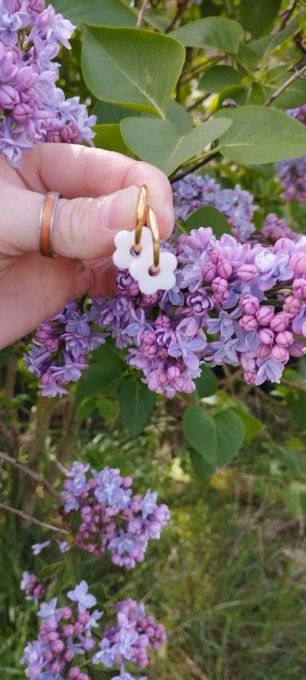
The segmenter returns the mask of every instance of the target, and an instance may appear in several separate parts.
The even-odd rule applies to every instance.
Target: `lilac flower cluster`
[[[97,604],[95,597],[88,592],[88,584],[84,579],[72,590],[67,593],[68,600],[63,607],[58,606],[58,598],[55,597],[49,601],[42,602],[38,614],[40,621],[38,636],[36,640],[27,644],[20,663],[26,665],[25,675],[32,680],[90,680],[89,675],[80,669],[80,660],[84,666],[85,659],[88,670],[93,665],[102,664],[108,669],[120,666],[120,674],[113,677],[112,680],[136,680],[124,667],[127,661],[143,668],[147,667],[149,662],[148,653],[151,648],[155,652],[167,641],[164,626],[156,622],[154,616],[146,614],[144,606],[133,600],[120,601],[116,606],[117,620],[115,626],[105,627],[101,633],[99,621],[104,613],[92,608]],[[95,651],[97,646],[96,640],[100,638],[99,651]],[[138,680],[148,680],[144,675]],[[93,635],[95,629],[95,640]]]
[[[156,622],[153,615],[146,616],[144,606],[130,599],[121,602],[116,606],[117,614],[117,620],[116,625],[105,629],[103,638],[100,644],[100,651],[96,652],[93,658],[93,663],[98,664],[103,663],[108,669],[120,665],[120,675],[112,680],[133,680],[133,676],[126,672],[125,667],[125,662],[127,661],[137,665],[141,668],[145,668],[149,665],[148,652],[150,648],[156,651],[166,642],[166,636],[164,626]],[[138,680],[147,680],[144,676]]]
[[[265,241],[274,244],[278,239],[283,238],[287,238],[292,240],[296,242],[300,238],[300,234],[292,230],[289,226],[285,219],[279,217],[274,213],[269,213],[266,217],[263,225],[259,232],[256,234],[257,238],[260,242]]]
[[[88,674],[81,671],[80,667],[75,665],[75,661],[78,657],[86,655],[94,649],[96,643],[92,635],[92,630],[98,627],[98,622],[102,615],[98,610],[90,611],[96,604],[96,598],[89,593],[87,581],[83,581],[73,590],[68,592],[67,597],[71,602],[60,608],[56,597],[49,601],[41,604],[38,614],[40,621],[38,637],[34,642],[30,642],[25,648],[21,663],[27,665],[26,676],[32,680],[63,680],[64,676],[70,680],[89,680]]]
[[[43,584],[34,574],[30,574],[26,571],[23,572],[22,580],[20,585],[20,589],[25,591],[27,600],[32,600],[37,603],[44,597],[45,593],[45,589]]]
[[[46,7],[44,0],[0,0],[0,155],[4,154],[13,165],[19,165],[23,151],[32,149],[35,143],[44,142],[62,142],[79,143],[83,141],[90,143],[93,135],[91,128],[95,123],[95,116],[89,116],[85,106],[80,103],[79,96],[66,100],[63,90],[55,86],[59,76],[59,64],[54,61],[62,45],[69,49],[69,39],[74,29],[70,21],[66,20],[50,5]]]
[[[278,176],[283,189],[282,197],[286,200],[290,201],[294,200],[302,203],[306,201],[306,157],[302,157],[300,158],[287,160],[277,163],[276,166]],[[305,125],[306,123],[306,105],[299,108],[288,110],[289,115]]]
[[[252,220],[255,208],[252,194],[242,188],[237,184],[234,189],[230,189],[222,188],[220,183],[207,174],[203,177],[195,173],[193,173],[178,181],[173,186],[173,191],[175,212],[177,219],[186,220],[195,210],[208,205],[213,206],[225,215],[232,229],[234,235],[242,242],[247,241],[255,230]]]
[[[38,329],[28,354],[25,358],[27,367],[35,376],[41,380],[41,395],[50,397],[64,394],[66,391],[65,384],[79,380],[82,372],[87,366],[86,359],[89,352],[96,348],[104,342],[104,337],[102,333],[97,333],[91,326],[91,313],[84,313],[82,306],[72,301],[64,307],[60,312],[47,322],[42,324]],[[54,352],[58,358],[55,365],[54,361]]]
[[[75,538],[75,545],[80,549],[99,556],[107,552],[111,554],[111,561],[116,565],[130,569],[143,560],[150,539],[159,539],[162,530],[169,520],[169,510],[165,504],[157,505],[157,494],[148,490],[144,497],[137,495],[133,496],[131,488],[133,481],[131,477],[122,477],[119,470],[106,467],[101,471],[97,472],[85,464],[74,462],[67,476],[61,496],[63,503],[63,512],[70,515],[75,526],[75,519],[76,513],[79,520],[79,524]]]
[[[140,370],[150,390],[172,397],[178,392],[192,392],[195,388],[194,379],[201,375],[201,366],[206,363],[216,366],[224,363],[243,366],[245,380],[259,385],[266,381],[279,382],[284,368],[291,356],[302,356],[305,350],[300,340],[306,336],[306,236],[296,241],[281,237],[274,245],[264,246],[258,242],[241,244],[232,236],[224,235],[218,240],[209,228],[201,228],[188,235],[180,235],[177,240],[176,251],[178,262],[175,287],[170,291],[149,296],[140,294],[137,284],[126,271],[118,271],[116,296],[110,299],[96,298],[90,310],[91,321],[99,325],[105,334],[114,337],[117,346],[127,348],[126,363]],[[48,358],[56,374],[59,359],[56,351]]]

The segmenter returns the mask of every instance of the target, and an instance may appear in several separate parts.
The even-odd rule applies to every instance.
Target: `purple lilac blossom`
[[[78,526],[75,537],[75,544],[77,548],[98,556],[109,553],[114,564],[130,569],[143,559],[150,539],[159,539],[162,530],[169,520],[169,510],[165,504],[157,505],[157,494],[148,490],[144,497],[133,495],[131,488],[133,480],[129,477],[122,477],[119,470],[106,467],[102,471],[98,472],[80,463],[75,462],[67,473],[67,477],[61,496],[63,503],[63,512],[68,515],[75,527],[76,517]],[[82,581],[77,590],[68,593],[68,597],[78,602],[81,611],[87,599],[86,583]]]
[[[220,183],[207,174],[203,177],[195,173],[191,174],[173,184],[174,205],[176,217],[181,220],[185,220],[196,210],[204,206],[211,205],[221,212],[226,216],[235,236],[242,242],[249,240],[255,228],[252,221],[255,208],[252,194],[242,188],[237,184],[234,189],[223,188]]]
[[[90,326],[91,321],[90,314],[85,314],[80,304],[71,301],[60,312],[38,328],[29,352],[26,356],[26,363],[29,370],[41,380],[41,395],[51,397],[64,394],[66,390],[66,383],[78,381],[81,374],[87,367],[87,356],[89,351],[104,343],[104,334],[96,331]],[[61,361],[54,364],[52,354],[56,351]]]
[[[91,143],[93,135],[91,128],[96,122],[95,116],[89,116],[85,107],[76,96],[66,100],[63,92],[56,84],[59,77],[59,65],[55,60],[62,46],[69,49],[69,40],[74,29],[70,21],[57,14],[51,4],[46,8],[44,0],[0,0],[0,155],[5,155],[11,164],[15,166],[20,164],[23,152],[32,149],[36,143],[49,142]]]
[[[34,600],[36,603],[43,598],[45,593],[45,589],[43,584],[34,574],[30,574],[26,571],[24,571],[22,576],[22,580],[20,586],[21,590],[25,591],[27,600]]]
[[[82,671],[78,666],[72,665],[75,659],[81,655],[88,656],[97,644],[92,636],[92,628],[96,627],[102,613],[97,610],[92,612],[88,611],[96,604],[96,599],[88,593],[88,584],[84,581],[75,587],[75,590],[68,593],[68,598],[74,602],[62,607],[58,606],[57,598],[53,598],[50,602],[42,602],[38,615],[40,622],[38,638],[26,646],[21,662],[27,666],[25,673],[30,680],[37,680],[42,677],[51,680],[57,680],[66,677],[70,680],[89,680],[88,674]]]
[[[266,217],[263,225],[257,235],[258,239],[266,241],[273,244],[280,238],[288,238],[294,241],[296,241],[300,238],[300,234],[292,230],[289,226],[285,219],[279,217],[274,213],[269,213]]]
[[[145,668],[149,665],[148,652],[150,648],[156,651],[166,642],[166,636],[164,626],[156,622],[154,616],[150,615],[146,615],[144,606],[131,599],[125,601],[119,602],[116,607],[117,613],[117,620],[116,625],[105,629],[103,638],[100,643],[100,650],[93,655],[93,664],[98,664],[102,663],[108,668],[113,668],[120,665],[120,674],[114,678],[128,680],[133,677],[125,670],[125,661],[135,664],[141,668]]]
[[[178,263],[174,295],[143,296],[132,284],[131,278],[126,272],[118,271],[116,296],[112,298],[95,298],[87,316],[89,327],[91,323],[101,327],[103,336],[112,336],[117,346],[126,348],[126,360],[129,365],[141,371],[143,379],[151,390],[171,398],[178,392],[192,392],[195,388],[195,379],[201,375],[201,367],[206,364],[214,366],[226,363],[243,367],[245,381],[259,385],[266,381],[279,382],[283,371],[291,356],[302,356],[306,351],[301,341],[306,334],[305,314],[306,294],[306,237],[290,238],[282,236],[273,244],[265,246],[258,242],[241,243],[227,233],[217,240],[210,228],[199,228],[176,238],[176,252]],[[51,373],[56,375],[62,356],[57,354],[57,344],[49,330],[50,350],[44,346],[32,346],[27,363],[33,364],[36,350],[43,355],[48,351],[47,375]],[[117,535],[112,545],[119,555],[131,543],[130,536],[121,535],[121,543]],[[69,503],[76,510],[79,502],[70,482],[72,488]],[[48,322],[37,331],[36,338],[44,337],[44,328],[51,326]],[[36,371],[45,384],[44,368]],[[283,331],[290,332],[284,347]],[[126,333],[130,326],[133,318],[133,334]],[[37,360],[44,366],[45,358]]]
[[[283,190],[282,196],[285,200],[292,201],[297,201],[303,204],[306,200],[306,157],[301,157],[301,158],[285,160],[276,164],[277,173]],[[288,115],[305,125],[306,123],[306,105],[304,105],[299,108],[287,110]]]

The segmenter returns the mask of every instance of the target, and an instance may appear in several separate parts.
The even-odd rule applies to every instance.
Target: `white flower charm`
[[[140,290],[143,294],[150,295],[154,294],[159,290],[169,291],[175,284],[176,280],[174,273],[177,266],[177,259],[174,254],[167,251],[162,251],[160,254],[159,269],[157,273],[149,273],[153,264],[153,251],[152,246],[144,248],[141,253],[141,257],[133,259],[130,264],[129,269],[131,275],[137,282]]]
[[[125,269],[129,269],[131,262],[140,260],[144,249],[149,246],[152,248],[152,237],[150,229],[143,227],[141,237],[141,250],[139,254],[133,253],[135,235],[134,231],[123,230],[117,233],[114,239],[116,249],[113,254],[113,262],[118,268]]]

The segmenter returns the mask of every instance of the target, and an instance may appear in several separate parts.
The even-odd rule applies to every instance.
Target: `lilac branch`
[[[7,454],[0,451],[0,461],[8,463],[43,486],[52,496],[58,499],[59,495],[50,483],[44,478],[39,474],[35,472],[26,466]]]
[[[139,10],[137,19],[136,24],[136,28],[140,28],[141,25],[144,18],[144,16],[146,12],[149,7],[149,0],[142,0],[142,3]]]
[[[39,520],[28,515],[22,511],[4,503],[0,502],[0,508],[13,514],[17,516],[26,521],[39,526],[43,528],[57,532],[63,534],[68,535],[69,533],[68,531],[47,523]]]
[[[272,104],[289,86],[303,75],[306,73],[306,65],[303,66],[303,67],[299,69],[272,94],[266,103],[266,107]]]

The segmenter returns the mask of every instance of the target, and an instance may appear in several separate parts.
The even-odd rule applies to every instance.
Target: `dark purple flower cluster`
[[[80,549],[95,555],[102,555],[107,552],[111,555],[111,560],[114,564],[130,569],[143,560],[150,539],[158,539],[163,529],[169,520],[169,510],[165,504],[157,505],[157,494],[148,490],[144,497],[133,495],[131,488],[133,481],[131,477],[122,477],[119,470],[106,467],[101,471],[97,472],[85,464],[74,462],[67,476],[61,496],[63,503],[63,510],[65,514],[73,515],[74,525],[76,513],[80,521],[75,538],[75,545]]]
[[[98,664],[103,663],[108,669],[120,665],[120,675],[112,680],[133,680],[133,676],[127,673],[125,669],[125,661],[130,662],[142,668],[146,668],[149,664],[148,653],[150,648],[156,651],[166,642],[166,633],[163,625],[156,622],[154,616],[145,614],[145,610],[144,606],[131,599],[119,603],[116,608],[117,612],[117,621],[115,626],[105,629],[103,638],[100,644],[100,651],[96,652],[93,658],[93,663]]]
[[[286,200],[292,201],[292,199],[301,203],[306,201],[306,157],[302,157],[300,158],[287,160],[277,163],[276,166],[278,176],[283,189],[282,197]],[[306,105],[299,108],[288,110],[289,115],[305,125],[306,123]]]
[[[274,244],[278,239],[283,238],[287,238],[292,240],[296,242],[300,238],[300,234],[292,230],[285,219],[279,217],[274,213],[269,213],[266,217],[263,225],[259,232],[256,235],[259,241],[265,241]]]
[[[28,644],[25,648],[21,663],[27,665],[26,676],[32,680],[62,680],[67,677],[71,680],[89,680],[89,676],[76,665],[72,665],[78,657],[86,655],[93,650],[96,644],[92,635],[92,629],[98,628],[98,622],[102,615],[98,610],[90,611],[96,604],[96,598],[89,593],[87,581],[83,581],[66,594],[71,603],[59,608],[57,598],[42,603],[39,610],[40,626],[37,640]]]
[[[87,366],[86,362],[88,353],[104,342],[104,337],[102,333],[97,333],[91,326],[91,313],[84,313],[82,307],[75,302],[70,302],[60,312],[47,322],[42,324],[37,331],[29,352],[25,358],[28,369],[40,380],[42,396],[54,396],[64,394],[66,391],[65,384],[79,380],[82,372]],[[53,362],[55,352],[57,356],[57,363]]]
[[[26,571],[23,572],[22,580],[20,586],[21,590],[24,590],[26,594],[26,599],[35,601],[36,603],[43,598],[45,593],[45,589],[43,584],[34,574],[30,574]]]
[[[195,173],[193,173],[178,181],[173,186],[173,191],[175,212],[177,219],[185,220],[196,210],[204,206],[210,205],[214,207],[225,215],[232,228],[233,234],[242,242],[247,241],[255,230],[252,220],[255,208],[252,194],[245,190],[238,184],[232,189],[223,188],[217,181],[207,174],[203,177]]]
[[[59,64],[54,61],[62,45],[69,49],[69,39],[74,29],[70,21],[66,20],[50,5],[46,7],[44,0],[0,0],[0,155],[4,154],[12,164],[19,165],[23,151],[32,149],[35,143],[44,142],[70,142],[79,143],[83,141],[90,143],[93,136],[91,127],[97,121],[93,115],[89,117],[85,106],[80,103],[79,96],[66,100],[63,90],[55,86],[59,76]]]

